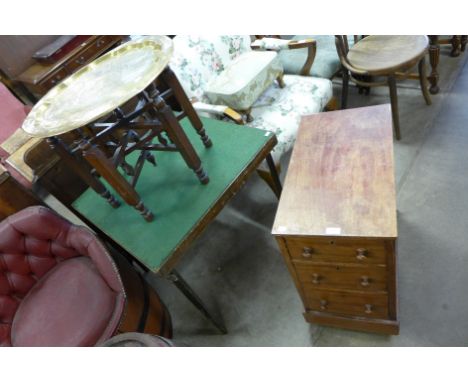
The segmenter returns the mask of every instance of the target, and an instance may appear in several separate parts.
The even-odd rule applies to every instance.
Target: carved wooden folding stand
[[[210,147],[212,143],[198,117],[172,71],[166,66],[172,53],[172,42],[166,37],[150,37],[125,44],[87,66],[49,92],[35,107],[22,127],[29,133],[41,137],[47,137],[51,145],[74,171],[94,190],[102,196],[114,207],[118,207],[119,203],[100,180],[98,174],[118,193],[125,202],[138,210],[147,221],[153,220],[153,214],[144,204],[135,188],[143,166],[147,161],[154,165],[158,163],[152,151],[176,151],[180,153],[189,168],[193,170],[202,184],[209,183],[209,177],[203,168],[199,157],[179,124],[179,120],[187,116],[199,135],[205,147]],[[176,116],[164,100],[169,96],[174,96],[183,111]],[[155,78],[160,75],[159,79],[169,88],[161,94],[154,84]],[[66,133],[73,134],[72,144],[68,145],[56,135]],[[140,152],[135,164],[130,164],[126,158],[135,151]],[[129,112],[122,106],[131,98],[136,104]],[[91,105],[88,99],[94,99],[95,104]],[[127,178],[119,170],[119,166]],[[128,102],[125,108],[130,107]]]

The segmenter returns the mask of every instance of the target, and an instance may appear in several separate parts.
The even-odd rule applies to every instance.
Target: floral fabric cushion
[[[226,65],[224,70],[218,75],[213,78],[206,86],[205,93],[211,103],[218,105],[226,105],[236,110],[241,111],[248,110],[262,93],[268,88],[283,71],[282,66],[275,52],[260,52],[250,51],[242,54]]]
[[[251,114],[254,119],[248,126],[265,130],[276,134],[278,142],[272,154],[274,159],[277,164],[282,155],[291,149],[294,144],[300,120],[302,115],[321,112],[332,97],[332,83],[328,79],[290,75],[285,75],[283,79],[286,86],[281,89],[275,81],[262,93],[252,106]],[[200,102],[210,103],[205,93],[206,86],[212,78],[222,72],[227,65],[242,54],[250,51],[250,36],[194,36],[177,36],[173,39],[174,45],[174,52],[169,66],[175,73],[189,98],[196,97]]]
[[[298,35],[293,37],[293,40],[301,40],[309,38],[314,38],[317,42],[317,49],[315,58],[309,74],[311,76],[330,79],[337,73],[341,66],[339,58],[336,50],[335,41],[335,36],[331,35]],[[295,49],[291,50],[284,50],[278,53],[286,74],[300,74],[301,70],[305,63],[307,58],[307,49]],[[348,36],[348,42],[351,47],[354,41],[353,36]]]
[[[179,35],[173,38],[174,49],[173,56],[170,62],[170,66],[177,76],[189,98],[195,97],[200,101],[209,102],[205,94],[205,90],[208,82],[215,76],[222,72],[230,62],[245,52],[251,51],[250,44],[250,37],[247,35],[231,35],[227,36],[211,35]]]
[[[249,126],[273,132],[277,136],[278,142],[272,153],[275,163],[278,163],[282,155],[291,149],[295,141],[300,121],[302,115],[312,114],[321,112],[332,97],[332,84],[330,80],[326,79],[293,75],[285,75],[283,79],[286,85],[284,88],[280,88],[276,82],[266,90],[255,103],[252,108],[253,121],[247,125]]]

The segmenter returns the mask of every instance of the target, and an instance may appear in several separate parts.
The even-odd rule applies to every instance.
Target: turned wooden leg
[[[346,109],[347,105],[347,101],[349,84],[349,73],[347,69],[343,67],[342,70],[342,86],[341,105],[341,109]]]
[[[212,146],[212,142],[208,135],[207,135],[202,122],[193,107],[176,76],[172,70],[167,66],[165,70],[163,71],[162,76],[163,81],[171,88],[175,97],[183,111],[185,112],[192,125],[200,136],[204,146],[208,148]]]
[[[466,48],[466,45],[468,41],[468,36],[466,35],[462,35],[461,38],[461,51],[464,52]]]
[[[431,72],[428,78],[431,84],[430,91],[431,94],[436,94],[439,92],[439,88],[438,84],[439,76],[437,70],[438,62],[439,64],[440,47],[438,43],[438,35],[429,35],[430,42],[429,51],[431,70]]]
[[[136,191],[117,170],[113,163],[97,146],[93,145],[88,140],[83,140],[79,146],[83,156],[88,162],[116,191],[125,201],[128,204],[132,206],[139,211],[146,221],[150,222],[154,219],[154,215],[143,203],[140,197]]]
[[[425,101],[427,105],[431,105],[431,100],[430,95],[428,89],[427,77],[426,72],[425,57],[423,57],[420,61],[418,65],[419,75],[420,84],[421,88]]]
[[[459,35],[453,35],[451,41],[452,49],[450,55],[453,57],[457,57],[460,55],[461,39]]]
[[[393,123],[394,130],[395,136],[397,140],[400,140],[401,136],[400,131],[399,116],[398,107],[397,90],[396,85],[396,80],[394,76],[389,76],[388,79],[388,84],[390,93],[391,107]]]
[[[157,111],[162,123],[166,128],[165,130],[169,138],[175,145],[189,168],[193,170],[202,184],[206,184],[209,182],[209,178],[202,166],[201,160],[193,147],[172,111],[159,94],[158,90],[154,88],[150,96],[153,100],[154,107]]]
[[[87,184],[98,194],[102,196],[114,209],[120,206],[120,202],[114,197],[99,179],[92,175],[86,163],[83,163],[83,158],[73,155],[63,141],[55,137],[51,137],[47,139],[50,147],[55,150],[68,167],[72,170]]]

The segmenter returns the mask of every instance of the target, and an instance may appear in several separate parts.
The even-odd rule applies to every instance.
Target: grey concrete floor
[[[468,300],[465,295],[468,288],[468,204],[464,199],[468,194],[468,177],[464,176],[468,157],[468,76],[467,53],[457,58],[449,57],[449,47],[442,47],[440,66],[440,93],[432,96],[433,104],[426,107],[417,80],[400,83],[398,88],[402,139],[394,146],[396,171],[399,235],[398,246],[398,277],[400,318],[401,328],[399,336],[385,336],[323,327],[306,323],[303,319],[301,302],[274,240],[270,233],[278,202],[265,184],[255,175],[226,207],[187,253],[178,267],[179,271],[213,310],[223,317],[229,333],[222,336],[169,282],[152,277],[151,281],[162,296],[172,315],[174,327],[174,340],[181,345],[198,346],[455,346],[468,344]],[[360,95],[352,85],[349,96],[349,108],[390,102],[387,88],[372,89],[370,96]],[[334,82],[334,95],[340,97],[340,80]],[[286,174],[288,157],[284,159],[282,177]]]

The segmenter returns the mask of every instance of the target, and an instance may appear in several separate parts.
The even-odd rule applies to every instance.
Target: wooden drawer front
[[[44,80],[44,82],[40,85],[47,90],[51,89],[67,77],[69,76],[69,74],[65,68],[61,68],[57,71],[56,71],[50,76]]]
[[[305,285],[304,288],[308,305],[306,308],[320,312],[362,317],[369,318],[388,318],[388,298],[386,294],[350,292],[343,292],[321,291]]]
[[[351,290],[372,291],[387,291],[386,274],[387,268],[384,266],[360,266],[330,265],[299,264],[295,263],[297,274],[301,283],[307,284],[316,288],[330,288]]]
[[[290,254],[293,259],[297,259],[318,262],[346,263],[367,264],[386,264],[386,251],[384,241],[370,240],[369,241],[363,240],[335,239],[309,238],[311,239],[297,239],[287,238],[287,245]]]
[[[110,44],[113,40],[113,36],[101,36],[87,47],[83,49],[80,53],[70,59],[65,65],[70,72],[72,73],[80,68],[85,65],[94,60],[94,58]]]

